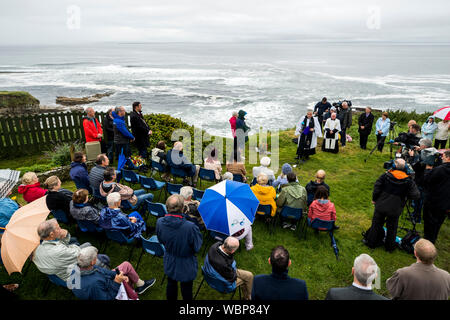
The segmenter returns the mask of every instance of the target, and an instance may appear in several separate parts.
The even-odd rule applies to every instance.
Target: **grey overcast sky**
[[[341,41],[355,41],[442,42],[450,43],[450,0],[322,0],[318,1],[304,0],[151,0],[19,0],[0,0],[0,45],[73,44],[95,42],[217,42],[244,41],[297,41],[308,40]],[[72,6],[79,8],[80,14],[78,19],[75,11],[71,10]]]

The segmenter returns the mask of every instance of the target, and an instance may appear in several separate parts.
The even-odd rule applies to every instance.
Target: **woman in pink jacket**
[[[314,200],[309,207],[308,218],[308,222],[312,222],[316,218],[327,221],[336,221],[336,210],[334,205],[328,198],[328,190],[323,186],[319,186],[316,191],[315,195]],[[335,230],[339,227],[335,226]]]

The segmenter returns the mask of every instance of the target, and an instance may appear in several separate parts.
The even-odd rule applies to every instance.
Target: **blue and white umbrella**
[[[248,185],[243,183],[227,180],[225,180],[207,189],[204,194],[198,209],[207,229],[229,235],[232,235],[241,230],[246,229],[253,223],[259,202]]]

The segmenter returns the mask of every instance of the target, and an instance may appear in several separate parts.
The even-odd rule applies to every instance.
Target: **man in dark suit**
[[[142,158],[147,159],[148,155],[147,148],[150,146],[149,137],[152,133],[142,114],[142,106],[140,102],[133,102],[133,110],[130,114],[131,129],[133,134],[135,138],[135,144],[139,152],[139,154]]]
[[[354,267],[352,268],[352,272],[354,279],[351,286],[342,288],[331,288],[328,292],[325,300],[388,300],[388,299],[373,292],[372,287],[372,282],[377,276],[377,265],[373,258],[366,254],[362,254],[354,260]]]
[[[292,278],[288,276],[288,268],[291,264],[288,251],[282,246],[278,246],[272,249],[271,255],[268,261],[272,268],[272,274],[268,275],[258,275],[254,277],[252,292],[252,300],[258,300],[262,301],[273,300],[308,300],[308,293],[305,281],[300,279]]]
[[[360,134],[360,146],[362,149],[366,149],[367,141],[372,129],[372,125],[374,120],[374,115],[370,112],[372,111],[371,107],[366,107],[365,111],[366,112],[361,114],[358,120],[359,129],[358,130]]]

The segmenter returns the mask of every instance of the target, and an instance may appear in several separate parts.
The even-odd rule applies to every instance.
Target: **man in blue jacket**
[[[272,268],[272,275],[258,275],[254,277],[252,292],[252,300],[308,300],[308,293],[305,281],[299,279],[288,277],[288,268],[291,264],[288,250],[282,246],[278,246],[272,249],[271,255],[268,261]]]
[[[74,155],[73,161],[71,164],[70,177],[75,183],[77,189],[87,189],[90,193],[92,192],[89,181],[89,176],[85,162],[86,162],[86,156],[81,152],[75,152]]]
[[[159,242],[165,246],[166,251],[163,259],[164,269],[164,273],[167,275],[168,281],[166,292],[167,300],[177,300],[178,292],[178,282],[180,282],[182,296],[184,300],[188,301],[192,300],[192,295],[193,281],[196,277],[198,268],[198,263],[195,255],[200,249],[202,245],[202,235],[198,228],[194,223],[187,220],[182,214],[184,203],[184,198],[179,195],[172,195],[167,199],[166,204],[168,213],[164,217],[157,220],[156,228],[156,232]]]
[[[191,177],[192,186],[196,187],[196,183],[198,178],[200,167],[201,166],[192,164],[183,154],[183,145],[181,141],[177,141],[174,145],[173,149],[169,150],[166,157],[167,158],[167,162],[169,166],[174,168],[183,170],[185,172],[186,176]]]
[[[118,295],[121,284],[123,284],[128,299],[136,300],[139,294],[143,293],[156,282],[156,279],[145,280],[141,280],[132,266],[129,262],[124,262],[116,268],[120,271],[118,275],[115,270],[110,270],[96,266],[97,254],[98,250],[93,245],[80,250],[77,260],[77,269],[75,266],[75,275],[73,272],[71,278],[72,291],[77,298],[84,300],[114,300]],[[132,289],[135,284],[136,288]]]
[[[128,159],[131,155],[131,152],[129,143],[135,141],[135,138],[131,132],[129,131],[125,122],[125,116],[126,112],[124,106],[114,108],[116,109],[112,113],[113,119],[114,139],[114,143],[116,147],[116,158],[117,160],[123,148],[123,153]]]

